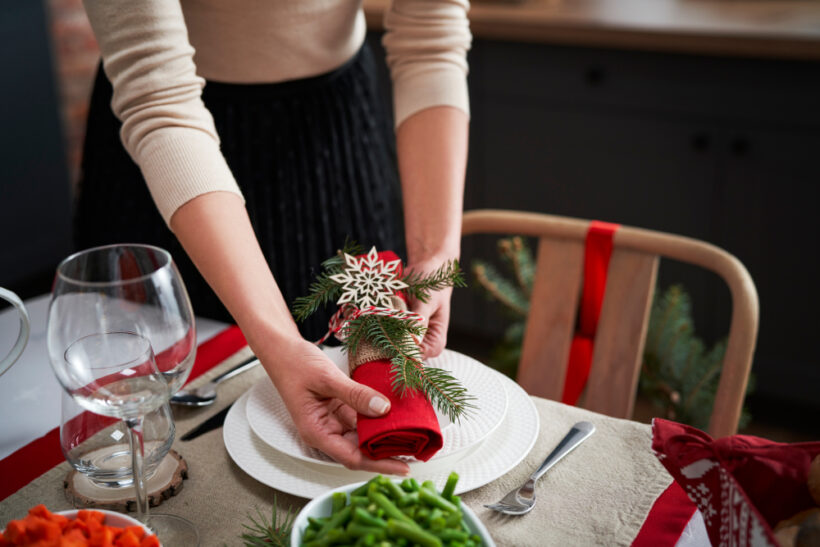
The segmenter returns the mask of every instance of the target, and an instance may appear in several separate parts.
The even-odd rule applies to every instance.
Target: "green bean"
[[[364,496],[367,492],[370,485],[372,483],[381,477],[381,475],[377,475],[377,476],[368,481],[355,489],[351,492],[351,496]]]
[[[442,543],[436,536],[417,527],[410,525],[405,522],[392,519],[388,519],[388,524],[387,531],[389,535],[398,538],[404,538],[423,547],[442,547]]]
[[[385,528],[387,525],[386,521],[373,515],[361,508],[358,507],[353,510],[353,514],[352,518],[354,522],[367,526],[372,527]]]
[[[367,526],[354,522],[350,522],[346,528],[347,535],[357,538],[369,535],[373,535],[375,539],[385,539],[385,532],[384,528]]]
[[[347,502],[347,495],[343,492],[334,492],[332,495],[332,507],[331,514],[336,514],[346,506]]]
[[[315,518],[313,517],[308,517],[309,527],[317,530],[321,529],[324,523],[329,519],[326,517]]]
[[[303,542],[307,542],[310,541],[315,538],[317,534],[317,530],[312,528],[308,528],[304,533],[302,539]]]
[[[380,481],[380,485],[387,491],[389,497],[398,502],[407,495],[400,487],[399,485],[388,479],[384,478],[384,480]]]
[[[456,485],[459,479],[459,475],[454,471],[449,474],[449,475],[445,485],[441,493],[441,496],[446,499],[450,499],[453,495],[455,490]]]
[[[419,496],[421,501],[431,506],[440,508],[448,512],[459,513],[459,509],[449,501],[445,499],[436,492],[423,487],[419,492]]]
[[[436,491],[435,484],[430,480],[426,480],[421,484],[421,488],[426,488],[433,491]]]
[[[350,504],[357,507],[366,507],[370,503],[369,499],[366,495],[364,496],[352,496],[351,494],[350,500]]]
[[[373,490],[369,490],[368,495],[371,501],[376,504],[379,508],[383,510],[385,515],[392,518],[413,524],[413,520],[408,517],[403,513],[382,493]]]
[[[349,505],[336,514],[332,515],[328,521],[326,522],[318,532],[317,539],[321,539],[324,535],[330,537],[330,532],[337,530],[346,523],[351,518],[352,509]]]
[[[413,491],[413,492],[405,494],[404,497],[397,501],[400,507],[408,506],[413,504],[417,504],[419,500],[419,496],[418,491]]]
[[[436,535],[443,541],[459,541],[464,542],[469,539],[469,533],[459,530],[450,528],[446,528],[436,533]]]

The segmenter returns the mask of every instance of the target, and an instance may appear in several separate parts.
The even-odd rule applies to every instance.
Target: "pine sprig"
[[[292,308],[292,313],[297,321],[301,322],[314,313],[320,308],[338,299],[342,287],[329,277],[341,272],[345,263],[344,254],[356,255],[361,254],[362,250],[361,246],[353,240],[347,239],[342,249],[332,256],[321,263],[323,272],[319,274],[309,288],[309,294],[295,299]]]
[[[405,291],[407,295],[420,301],[426,303],[431,292],[438,291],[450,286],[455,287],[466,287],[466,282],[462,273],[457,259],[453,259],[443,265],[433,273],[427,274],[422,274],[415,272],[409,272],[403,276],[402,281],[408,285]]]
[[[243,542],[245,547],[288,547],[290,544],[290,537],[295,515],[291,508],[288,509],[282,522],[278,522],[276,507],[276,499],[275,496],[270,521],[261,512],[257,506],[256,511],[256,516],[249,514],[248,517],[250,524],[243,523],[243,526],[247,531],[241,534],[240,538]]]
[[[421,337],[427,329],[413,318],[404,319],[393,317],[373,315],[363,315],[349,323],[344,346],[347,351],[354,353],[359,349],[361,342],[365,340],[376,348],[390,357],[392,365],[391,371],[392,375],[391,383],[394,391],[401,394],[407,389],[415,389],[420,391],[454,422],[473,408],[473,397],[469,396],[465,388],[445,370],[424,366],[420,349],[411,335]]]

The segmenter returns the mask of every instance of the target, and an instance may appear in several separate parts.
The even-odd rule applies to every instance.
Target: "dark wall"
[[[38,0],[4,0],[0,5],[0,93],[0,234],[0,284],[27,296],[48,291],[54,265],[70,251],[70,188],[65,164],[47,18],[44,5]]]

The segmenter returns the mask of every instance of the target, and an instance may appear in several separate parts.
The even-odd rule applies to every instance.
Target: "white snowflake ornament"
[[[377,249],[373,247],[365,257],[358,259],[348,254],[344,254],[346,265],[343,272],[329,277],[334,281],[342,285],[342,294],[336,304],[352,303],[360,309],[369,306],[391,307],[391,298],[397,290],[407,288],[407,284],[397,278],[400,259],[386,262],[378,258]]]

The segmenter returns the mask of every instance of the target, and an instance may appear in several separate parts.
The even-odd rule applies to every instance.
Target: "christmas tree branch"
[[[492,265],[477,260],[472,269],[477,280],[490,295],[517,315],[526,317],[529,310],[529,303],[527,298],[523,296],[515,286],[499,274]]]
[[[341,291],[341,287],[334,281],[329,278],[330,273],[326,272],[318,275],[315,281],[309,287],[310,295],[298,297],[293,302],[292,313],[297,321],[301,322],[311,315],[321,307],[337,299]]]
[[[430,292],[438,291],[448,287],[465,287],[466,283],[461,271],[458,260],[455,259],[444,264],[437,270],[430,274],[422,274],[415,272],[410,272],[404,275],[402,281],[408,285],[405,291],[408,297],[414,298],[422,302],[427,302],[429,297]]]
[[[528,248],[524,246],[521,237],[518,236],[507,239],[500,239],[498,245],[501,254],[511,266],[512,271],[521,290],[527,298],[531,295],[534,275],[534,264],[532,256]]]
[[[240,539],[242,540],[245,547],[286,547],[290,545],[290,537],[295,515],[289,508],[282,522],[278,522],[276,507],[276,498],[274,495],[274,500],[271,519],[268,521],[258,508],[256,510],[256,516],[248,514],[251,524],[242,524],[247,531],[241,534]]]

